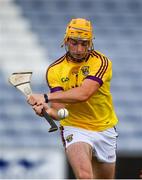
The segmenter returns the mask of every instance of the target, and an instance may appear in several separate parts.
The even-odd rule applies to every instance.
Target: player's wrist
[[[44,94],[44,98],[46,104],[47,103],[49,102],[48,95],[46,94]]]

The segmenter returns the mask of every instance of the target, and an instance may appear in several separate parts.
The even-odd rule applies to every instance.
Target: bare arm
[[[48,96],[49,102],[53,102],[66,103],[76,103],[85,101],[89,99],[92,95],[96,93],[100,86],[100,84],[98,82],[87,79],[85,80],[84,80],[83,84],[79,87],[74,88],[67,91],[61,92],[49,93]]]
[[[37,105],[33,105],[33,109],[36,113],[37,115],[42,116],[43,116],[42,109],[44,108],[49,115],[55,120],[59,120],[60,118],[58,116],[58,110],[65,107],[65,105],[64,104],[56,103],[52,103],[50,106],[46,103],[39,105],[35,104]]]
[[[85,79],[80,87],[77,87],[66,91],[50,93],[48,94],[48,98],[49,102],[54,103],[54,108],[57,108],[57,104],[61,106],[62,103],[76,103],[86,101],[94,94],[96,93],[100,86],[100,85],[97,81],[89,80],[91,79],[86,79],[86,81]],[[33,106],[35,104],[39,106],[40,105],[45,103],[45,100],[43,94],[33,94],[29,96],[27,100],[28,103]]]
[[[50,108],[47,108],[46,110],[47,112],[53,119],[58,120],[59,120],[58,113],[57,115],[58,110],[65,107],[65,104],[57,103],[51,103]]]

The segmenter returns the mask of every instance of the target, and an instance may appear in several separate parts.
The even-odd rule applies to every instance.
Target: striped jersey
[[[50,65],[47,71],[46,76],[47,80],[51,93],[62,90],[65,91],[80,86],[85,79],[89,79],[93,81],[97,81],[100,85],[100,87],[97,92],[93,95],[85,102],[70,104],[66,104],[66,108],[68,109],[69,113],[68,117],[60,121],[62,126],[70,126],[82,128],[89,130],[98,131],[102,131],[106,129],[110,128],[116,125],[118,120],[115,113],[112,98],[110,91],[110,84],[112,76],[112,62],[104,55],[97,51],[91,51],[88,57],[85,61],[78,63],[72,62],[66,59],[67,53],[62,57]]]

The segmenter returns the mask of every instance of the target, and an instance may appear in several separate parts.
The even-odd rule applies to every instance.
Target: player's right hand
[[[45,104],[36,105],[38,104],[33,105],[32,107],[36,114],[40,116],[43,116],[43,112],[42,114],[43,107],[45,110],[50,112],[49,109],[50,109],[47,103],[43,103]]]
[[[33,105],[32,107],[36,114],[40,116],[43,116],[42,112],[43,108],[43,105]]]
[[[59,118],[58,117],[57,110],[53,108],[49,107],[50,106],[46,103],[38,105],[36,104],[32,106],[32,107],[36,114],[42,117],[43,117],[43,112],[42,114],[43,107],[45,110],[53,119],[58,120]]]

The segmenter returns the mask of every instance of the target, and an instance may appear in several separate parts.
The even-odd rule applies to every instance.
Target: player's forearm
[[[85,101],[89,98],[89,94],[80,87],[76,87],[78,88],[71,89],[67,91],[61,92],[50,93],[48,94],[48,98],[49,102],[67,103],[76,103]]]
[[[57,115],[57,110],[53,108],[50,108],[45,111],[55,120],[59,120],[58,113]]]
[[[46,95],[47,94],[32,94],[28,97],[27,102],[31,105],[41,105],[41,104],[50,102],[53,103],[75,103],[87,101],[93,94],[95,94],[100,86],[97,82],[94,85],[94,81],[88,80],[87,80],[79,87],[77,87],[66,91],[50,93]]]

